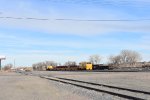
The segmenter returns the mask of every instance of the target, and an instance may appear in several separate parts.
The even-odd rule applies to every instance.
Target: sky
[[[0,55],[6,56],[6,60],[2,62],[3,66],[8,63],[16,63],[16,66],[32,66],[33,63],[44,61],[55,61],[59,63],[63,63],[69,61],[74,61],[78,62],[83,61],[88,61],[90,55],[98,54],[102,57],[101,63],[107,63],[107,58],[111,55],[117,55],[120,51],[125,49],[132,50],[139,52],[142,56],[142,61],[150,61],[150,24],[150,0],[0,0]],[[59,19],[74,19],[72,20],[57,20]],[[46,19],[44,20],[37,20],[39,19]]]

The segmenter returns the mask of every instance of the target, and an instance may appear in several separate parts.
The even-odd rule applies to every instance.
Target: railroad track
[[[126,88],[114,86],[102,84],[95,83],[89,82],[78,80],[65,78],[57,77],[52,77],[41,75],[35,75],[31,73],[22,73],[22,74],[34,76],[38,76],[38,77],[50,80],[56,82],[63,83],[65,84],[74,86],[82,88],[89,90],[92,90],[97,92],[109,94],[115,96],[126,99],[133,100],[150,100],[150,92],[138,90]]]
[[[77,82],[84,83],[97,86],[101,86],[115,89],[124,90],[132,92],[145,94],[150,95],[150,92],[139,90],[132,89],[120,87],[108,85],[96,83],[83,81],[79,80],[77,80],[65,78],[55,77],[59,79],[72,81]]]
[[[71,79],[62,78],[56,77],[40,76],[42,78],[57,82],[71,85],[82,88],[89,90],[92,90],[97,92],[109,94],[115,96],[126,99],[133,100],[148,100],[146,99],[150,98],[150,93],[145,91],[136,90],[125,88],[118,87],[112,86],[101,84],[94,83],[82,81]]]

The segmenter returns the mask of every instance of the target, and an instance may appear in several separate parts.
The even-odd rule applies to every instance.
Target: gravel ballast
[[[45,72],[39,72],[43,74],[41,75],[44,75],[52,77],[59,77],[63,78],[72,79],[83,81],[97,83],[107,85],[119,87],[132,89],[136,90],[147,91],[145,92],[150,92],[150,88],[149,83],[150,85],[150,73],[148,72],[76,72],[60,71],[47,71]],[[149,100],[149,95],[138,94],[130,93],[125,91],[124,94],[129,94],[143,98],[145,98]],[[102,98],[101,94],[100,94],[96,96],[95,94],[95,92],[93,92],[90,94],[86,96],[90,98],[89,95],[90,95],[94,94],[95,96],[92,97],[95,97],[94,99],[100,99],[101,96]],[[108,97],[110,96],[106,94],[104,97]],[[108,98],[110,99],[111,98],[112,100],[112,97]],[[74,92],[77,93],[78,95],[78,92]],[[103,99],[105,100],[107,98]],[[38,73],[37,71],[36,74]]]

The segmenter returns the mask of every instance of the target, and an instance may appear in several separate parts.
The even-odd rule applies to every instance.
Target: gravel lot
[[[96,92],[91,90],[91,91],[81,88],[70,85],[64,84],[63,83],[59,83],[51,81],[52,84],[59,88],[59,90],[66,90],[71,92],[69,93],[77,94],[75,95],[87,97],[87,99],[85,100],[126,100],[128,99],[123,99],[119,97],[106,94],[107,93],[102,93]],[[78,100],[77,98],[76,100]]]
[[[43,75],[53,76],[65,78],[77,79],[78,80],[86,81],[98,83],[110,85],[123,87],[128,88],[141,90],[148,91],[150,92],[150,72],[57,72],[53,71],[47,72],[42,72],[41,70],[40,74]],[[37,74],[39,72],[33,72]]]
[[[55,86],[57,85],[47,80],[39,78],[40,77],[31,76],[27,76],[14,73],[2,72],[0,72],[0,100],[71,100],[88,100],[88,98],[84,96],[80,96],[69,91],[65,89],[60,89],[57,87]]]
[[[79,80],[92,82],[105,84],[117,86],[125,87],[142,90],[150,92],[150,85],[149,87],[150,81],[150,73],[146,72],[128,72],[116,72],[118,73],[110,72],[112,73],[104,72],[64,72],[58,71],[60,72],[52,71],[39,71],[35,72],[32,72],[32,76],[30,71],[29,73],[28,71],[28,75],[19,74],[16,73],[0,72],[0,100],[71,100],[121,100],[125,100],[118,97],[110,95],[104,93],[100,93],[93,91],[91,91],[77,87],[71,85],[67,85],[62,83],[55,82],[37,77],[37,75],[42,75],[67,78],[75,79]]]
[[[96,73],[91,74],[87,73],[79,75],[62,75],[58,77],[61,77],[68,78],[86,81],[97,83],[100,83],[110,85],[123,87],[128,88],[141,90],[148,91],[150,92],[150,73],[148,72],[125,72],[121,73],[117,72],[118,73]]]
[[[122,87],[127,88],[128,88],[150,92],[150,72],[72,72],[62,71],[64,72],[58,71],[60,72],[54,71],[43,71],[39,72],[32,72],[37,75],[42,75],[58,77],[74,79],[78,80],[91,82],[103,84],[109,85]],[[97,94],[94,92],[92,92],[88,94],[89,91],[87,92],[84,91],[84,92],[80,94],[84,95],[84,93],[86,93],[85,95],[89,98],[93,100],[111,100],[113,98],[114,100],[119,99],[115,97],[111,97],[110,95],[105,94],[105,96],[104,96],[101,94]],[[70,90],[70,87],[66,86],[62,87],[61,88],[62,84],[59,89],[63,88],[64,89],[65,87],[65,90],[73,91],[73,86]],[[79,91],[81,91],[85,89],[76,90],[77,92],[74,93],[79,94],[81,93]],[[149,99],[149,96],[147,96],[143,98],[145,98]],[[109,97],[107,98],[103,99],[105,98],[103,97]],[[56,82],[55,84],[57,84]],[[140,97],[139,95],[138,97]],[[143,97],[142,95],[141,97]],[[58,86],[59,88],[59,85]]]

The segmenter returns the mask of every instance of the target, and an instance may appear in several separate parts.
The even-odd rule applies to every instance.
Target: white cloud
[[[13,55],[9,54],[7,62],[13,62],[14,57],[15,57],[19,65],[24,65],[27,61],[30,65],[31,63],[46,60],[54,60],[60,62],[64,62],[68,60],[73,60],[80,61],[85,60],[89,57],[88,53],[80,52],[73,50],[59,50],[55,51],[49,50],[40,50],[30,48],[33,46],[45,46],[49,47],[54,46],[60,47],[58,46],[68,47],[74,49],[87,49],[93,50],[102,48],[109,49],[125,49],[127,48],[140,50],[150,50],[149,46],[150,44],[149,40],[150,34],[149,36],[150,28],[150,21],[120,21],[114,22],[116,21],[105,22],[101,21],[97,22],[75,21],[56,21],[55,18],[59,18],[90,19],[131,19],[136,17],[132,15],[122,11],[118,9],[118,10],[111,9],[106,7],[102,7],[99,9],[93,7],[89,8],[83,8],[87,6],[82,6],[82,9],[76,7],[76,12],[72,11],[64,13],[62,9],[57,9],[52,7],[48,7],[47,13],[42,13],[39,9],[35,9],[30,2],[24,2],[23,1],[16,3],[20,6],[15,7],[18,9],[8,9],[2,14],[0,16],[24,17],[47,18],[51,20],[47,21],[28,20],[22,19],[18,20],[12,19],[0,19],[0,27],[5,27],[8,29],[22,29],[34,31],[45,32],[51,34],[71,34],[85,36],[91,36],[99,34],[112,34],[116,32],[129,32],[137,32],[143,35],[143,39],[142,37],[137,44],[136,42],[132,43],[126,41],[110,39],[106,39],[103,41],[88,41],[90,42],[84,41],[69,40],[63,41],[64,40],[55,41],[39,41],[39,39],[29,38],[31,39],[20,38],[14,36],[10,34],[0,33],[0,41],[8,40],[7,41],[6,47],[11,48],[12,51],[16,51],[20,55]],[[150,2],[146,0],[131,0],[124,3],[128,3],[133,6],[148,5]],[[117,5],[122,2],[111,0],[106,0],[111,2]],[[148,59],[149,55],[145,54],[145,59]],[[136,16],[137,20],[140,17]],[[23,51],[22,48],[27,48]],[[26,61],[21,60],[26,58]],[[19,51],[17,47],[20,47]],[[9,51],[8,49],[5,51]],[[26,49],[29,48],[29,50]],[[121,1],[123,0],[118,0]],[[75,1],[70,1],[73,2]],[[103,54],[106,55],[108,54]]]
[[[33,30],[50,33],[57,33],[62,34],[60,33],[67,34],[72,34],[83,35],[81,36],[87,35],[102,34],[112,32],[144,32],[149,33],[150,31],[150,25],[149,23],[150,21],[135,21],[127,22],[123,21],[113,22],[110,21],[106,22],[101,21],[99,22],[73,21],[56,21],[55,18],[62,18],[87,19],[91,18],[92,19],[131,19],[135,19],[135,17],[125,12],[104,7],[98,8],[87,8],[89,7],[83,8],[82,7],[79,9],[77,8],[72,10],[76,11],[74,15],[72,12],[74,11],[67,12],[64,11],[59,8],[59,11],[57,8],[53,7],[48,7],[49,10],[46,12],[50,14],[43,13],[34,8],[32,3],[31,2],[27,2],[21,1],[19,2],[18,3],[18,9],[15,13],[14,9],[11,11],[4,13],[3,16],[22,17],[28,17],[43,18],[47,18],[51,20],[47,21],[27,20],[21,19],[23,20],[7,19],[0,19],[1,23],[0,24],[1,27],[7,27],[11,28]],[[132,1],[126,1],[130,3],[131,2],[136,4],[137,2],[137,5],[141,3],[145,4],[146,1],[143,2],[143,0],[136,0]],[[116,3],[125,2],[121,0],[117,1],[111,0],[107,0],[110,2]],[[136,18],[138,19],[139,17],[137,16]]]
[[[26,20],[13,20],[9,19],[3,20],[5,19],[0,19],[1,23],[0,26],[7,27],[25,29],[29,30],[33,30],[50,33],[74,34],[81,35],[88,35],[101,34],[111,32],[142,32],[146,33],[150,32],[150,28],[149,20],[147,23],[146,21],[144,22],[125,22],[84,22],[66,21],[52,21],[54,20],[48,21],[44,21]]]

